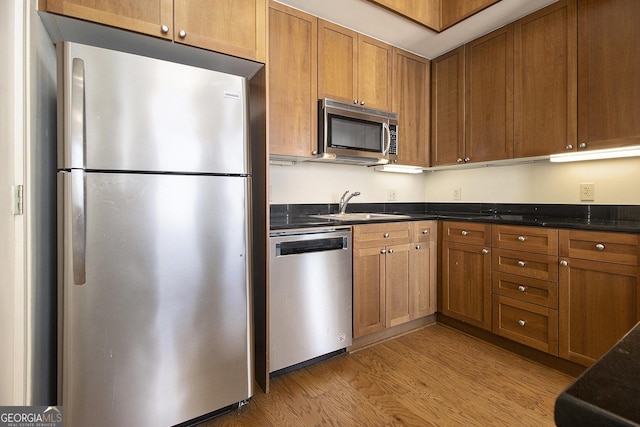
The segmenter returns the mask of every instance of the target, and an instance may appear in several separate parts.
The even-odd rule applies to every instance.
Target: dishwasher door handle
[[[280,257],[281,256],[294,255],[317,252],[324,252],[328,251],[348,249],[348,236],[340,236],[342,237],[321,238],[317,239],[297,240],[278,242],[275,244],[276,256]]]

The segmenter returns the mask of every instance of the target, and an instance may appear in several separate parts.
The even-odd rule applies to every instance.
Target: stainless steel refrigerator
[[[59,151],[59,337],[60,365],[59,380],[60,402],[64,406],[65,426],[168,426],[182,423],[245,400],[252,396],[252,338],[250,316],[250,235],[249,198],[251,181],[248,151],[247,84],[244,78],[169,62],[71,43],[58,45]]]

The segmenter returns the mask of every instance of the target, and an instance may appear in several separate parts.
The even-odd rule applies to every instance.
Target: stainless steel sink
[[[380,220],[395,219],[410,218],[409,215],[396,214],[376,213],[334,213],[336,214],[316,215],[312,215],[313,217],[325,219],[329,219],[343,221],[357,221]]]

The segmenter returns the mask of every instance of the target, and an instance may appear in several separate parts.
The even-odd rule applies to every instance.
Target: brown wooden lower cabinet
[[[482,246],[470,245],[461,243],[445,241],[442,249],[443,285],[443,314],[481,328],[491,330],[490,276],[491,260],[489,249]]]
[[[553,355],[558,355],[558,310],[498,295],[493,295],[493,332],[499,335]]]
[[[559,272],[559,330],[560,342],[559,353],[561,357],[589,367],[631,329],[640,319],[639,267],[633,266],[568,258],[562,260]]]

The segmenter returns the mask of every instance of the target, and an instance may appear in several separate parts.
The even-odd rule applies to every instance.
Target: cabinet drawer
[[[359,247],[384,246],[409,243],[410,239],[410,227],[408,222],[398,222],[396,223],[387,223],[375,224],[357,225],[353,227],[353,236],[354,248]]]
[[[498,295],[493,295],[493,317],[492,332],[501,336],[531,347],[558,356],[558,311],[556,310]]]
[[[443,221],[443,240],[448,241],[485,246],[489,246],[491,243],[491,225],[471,222],[461,222]]]
[[[429,241],[434,240],[436,232],[436,221],[419,221],[411,223],[412,238],[411,242],[425,242]]]
[[[548,281],[557,282],[558,278],[558,260],[556,256],[500,249],[494,249],[492,252],[492,270]]]
[[[492,228],[492,245],[497,248],[517,250],[552,255],[557,255],[558,251],[558,230],[538,227],[529,227],[502,225],[494,225]]]
[[[640,235],[634,234],[599,232],[575,230],[560,230],[559,236],[560,242],[560,256],[574,258],[607,262],[628,265],[638,265]]]
[[[493,272],[492,281],[492,293],[502,295],[515,299],[556,309],[558,308],[558,283],[500,272]]]

